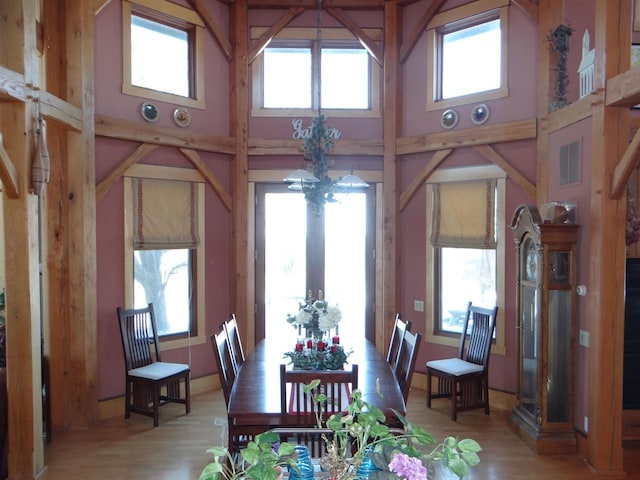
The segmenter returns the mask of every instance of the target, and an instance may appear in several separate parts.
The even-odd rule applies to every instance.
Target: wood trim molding
[[[183,148],[188,148],[205,151],[228,154],[233,154],[235,150],[235,140],[231,137],[212,136],[189,131],[185,133],[183,129],[146,125],[139,122],[122,120],[105,115],[95,115],[95,135],[124,140]]]
[[[452,148],[508,142],[531,139],[535,139],[537,134],[537,119],[532,119],[493,125],[486,125],[464,129],[407,137],[398,139],[396,147],[398,155],[404,155]]]
[[[356,37],[377,63],[381,66],[383,65],[383,55],[382,48],[374,42],[372,38],[347,15],[344,10],[335,8],[328,8],[327,10],[330,15],[340,22]]]
[[[489,145],[482,145],[474,147],[474,150],[506,172],[508,177],[515,181],[534,203],[536,200],[536,187],[534,183],[529,181],[522,173],[496,151]]]
[[[270,27],[255,41],[253,46],[249,52],[248,59],[249,64],[253,63],[256,58],[279,32],[283,30],[289,23],[303,13],[305,9],[301,7],[294,7],[296,8],[291,8]]]
[[[195,150],[183,148],[179,148],[180,152],[189,160],[202,175],[213,189],[216,194],[222,202],[227,211],[232,211],[233,208],[231,195],[229,194],[203,161],[199,155]]]
[[[2,182],[2,188],[10,199],[15,199],[20,196],[17,169],[11,160],[2,143],[2,138],[0,134],[0,179]]]
[[[208,29],[220,47],[228,61],[231,56],[231,45],[228,39],[227,39],[215,20],[206,9],[203,0],[189,0],[189,2],[193,7],[201,18]]]
[[[406,190],[401,193],[399,203],[399,210],[402,211],[421,186],[437,168],[448,156],[454,149],[443,149],[435,152],[431,159],[414,179]]]

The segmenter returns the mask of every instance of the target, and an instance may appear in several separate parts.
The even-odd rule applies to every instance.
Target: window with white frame
[[[136,2],[123,1],[123,73],[123,92],[134,95],[176,103],[189,106],[204,107],[202,40],[202,20],[191,10],[166,1],[137,0]]]
[[[428,319],[427,339],[435,343],[457,344],[464,322],[466,307],[469,301],[476,305],[488,308],[498,305],[498,319],[496,327],[496,353],[504,350],[504,316],[502,310],[504,303],[504,241],[500,233],[504,228],[504,173],[496,167],[485,166],[437,171],[429,180],[428,189],[428,284],[432,288],[426,298],[431,298]]]
[[[506,96],[507,92],[507,5],[496,8],[505,2],[498,0],[482,0],[471,5],[457,8],[435,16],[428,31],[429,50],[432,54],[428,63],[430,87],[428,91],[428,109],[445,108],[466,103]],[[491,10],[482,10],[493,6]]]
[[[153,302],[160,337],[163,342],[172,341],[168,348],[182,346],[185,340],[204,339],[204,301],[198,293],[203,291],[204,279],[204,232],[202,207],[204,200],[204,185],[198,175],[177,171],[185,169],[168,169],[158,178],[154,178],[153,169],[148,165],[136,165],[127,174],[141,176],[125,177],[125,215],[127,219],[125,231],[125,300],[127,305],[137,309]],[[170,178],[183,178],[176,181]]]
[[[340,116],[368,116],[379,115],[379,67],[366,50],[354,39],[345,39],[344,29],[332,29],[322,34],[328,37],[322,40],[319,57],[317,49],[317,39],[310,36],[314,29],[295,29],[300,36],[295,38],[285,30],[266,47],[256,61],[253,70],[253,115],[258,116],[313,115],[320,107],[326,114]],[[321,76],[318,82],[318,70]]]

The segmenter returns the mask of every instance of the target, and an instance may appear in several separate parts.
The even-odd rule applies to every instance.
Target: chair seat
[[[457,358],[448,358],[450,359],[445,359],[430,361],[426,363],[427,368],[435,369],[450,375],[457,376],[465,375],[475,373],[479,373],[483,371],[483,366]]]
[[[162,362],[155,362],[148,365],[141,367],[129,370],[127,375],[135,377],[144,378],[151,380],[157,380],[175,375],[189,370],[189,366],[185,364]]]

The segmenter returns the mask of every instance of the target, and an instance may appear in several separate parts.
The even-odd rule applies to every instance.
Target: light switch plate
[[[423,312],[424,310],[424,302],[419,300],[414,300],[414,311],[419,312]]]

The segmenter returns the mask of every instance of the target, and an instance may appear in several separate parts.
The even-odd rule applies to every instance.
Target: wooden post
[[[233,30],[233,51],[230,72],[231,77],[230,82],[231,93],[230,104],[230,127],[231,135],[236,141],[235,154],[232,165],[233,203],[233,234],[232,239],[233,251],[231,305],[238,321],[241,331],[248,332],[247,335],[254,333],[255,318],[254,307],[247,305],[248,298],[247,292],[253,290],[253,284],[249,285],[248,266],[253,260],[253,251],[249,252],[248,227],[247,223],[248,201],[248,106],[249,97],[247,80],[249,75],[248,60],[248,8],[246,0],[238,0],[231,5],[232,18],[230,24]],[[253,334],[250,338],[244,338],[250,350],[254,346]]]
[[[9,402],[9,478],[34,478],[44,465],[41,418],[40,313],[38,206],[38,198],[29,193],[31,164],[34,153],[36,107],[31,97],[35,91],[33,87],[39,85],[38,58],[36,47],[36,1],[0,2],[0,42],[3,46],[1,64],[24,75],[27,97],[24,102],[0,103],[0,129],[5,147],[17,170],[19,194],[17,198],[3,198],[4,218],[6,275],[7,281],[6,292],[7,358],[7,386]]]
[[[383,207],[383,269],[382,316],[381,323],[376,322],[378,335],[376,342],[378,349],[382,351],[386,342],[382,335],[386,332],[390,333],[391,329],[385,322],[392,322],[395,317],[397,309],[397,294],[396,275],[398,235],[398,216],[396,139],[398,135],[399,111],[399,99],[400,73],[399,52],[400,48],[399,29],[400,21],[398,2],[394,0],[385,2],[384,13],[384,62],[383,69],[384,73],[383,96],[383,192],[384,196]]]
[[[625,198],[611,198],[611,180],[614,170],[628,143],[628,109],[623,107],[607,107],[601,102],[592,107],[592,200],[589,215],[594,228],[582,234],[590,234],[590,250],[581,254],[588,254],[590,259],[589,289],[593,294],[589,296],[589,329],[590,335],[589,360],[589,428],[587,440],[587,460],[599,474],[623,474],[622,426],[622,388],[624,321],[625,222],[626,218]],[[599,91],[605,88],[606,80],[629,68],[631,0],[596,0],[595,21],[595,69],[594,88]]]

